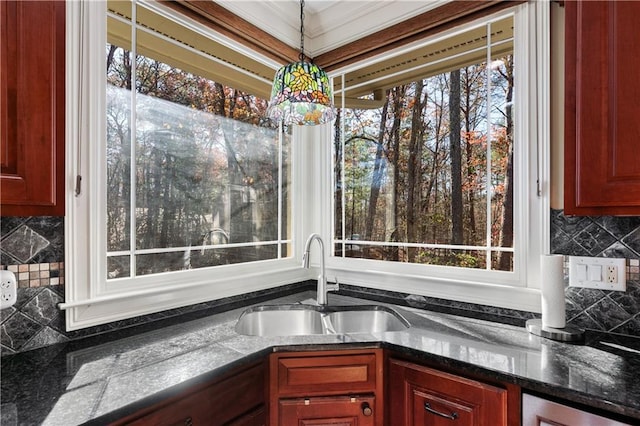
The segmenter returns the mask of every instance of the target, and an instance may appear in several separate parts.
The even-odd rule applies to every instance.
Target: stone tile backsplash
[[[64,217],[2,217],[0,224],[0,258],[1,268],[11,270],[16,276],[18,286],[17,301],[14,306],[0,311],[0,348],[2,355],[9,353],[20,352],[69,340],[65,331],[64,314],[56,306],[64,300]]]
[[[64,262],[64,217],[2,217],[0,224],[0,265],[34,264],[41,263]]]
[[[215,301],[130,319],[74,332],[65,332],[63,313],[56,308],[64,299],[64,217],[3,217],[0,223],[0,264],[4,269],[17,269],[19,284],[17,305],[0,312],[0,348],[2,355],[23,351],[83,337],[198,312],[203,312],[241,302],[244,297],[256,297],[256,294],[239,296],[228,300]],[[553,253],[568,255],[602,257],[621,257],[627,259],[627,291],[623,293],[588,289],[566,288],[567,322],[586,328],[607,331],[640,337],[640,217],[566,217],[561,210],[551,210],[551,247]],[[521,323],[535,314],[498,308],[350,286],[343,287],[359,296],[445,312],[449,312],[512,323]],[[286,291],[296,291],[300,284],[293,284]],[[268,292],[259,297],[268,297]]]
[[[585,328],[636,336],[640,336],[640,217],[615,217],[611,216],[593,217],[576,217],[564,215],[563,211],[551,209],[551,252],[569,256],[614,257],[627,259],[627,292],[605,291],[594,289],[566,287],[566,311],[568,323]]]

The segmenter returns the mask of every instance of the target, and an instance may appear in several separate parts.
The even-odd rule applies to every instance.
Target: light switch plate
[[[573,287],[579,287],[599,289],[603,290],[626,291],[626,259],[614,258],[602,258],[569,256],[569,285]]]

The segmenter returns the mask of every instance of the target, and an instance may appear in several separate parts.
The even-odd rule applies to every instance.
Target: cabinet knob
[[[193,421],[191,417],[187,417],[184,422],[184,425],[187,426],[193,426]]]
[[[458,418],[458,413],[454,411],[449,414],[438,411],[432,408],[428,402],[424,402],[424,409],[428,412],[438,416],[452,420],[454,420]]]
[[[373,411],[368,402],[363,402],[361,405],[362,412],[364,416],[371,416],[373,413]]]

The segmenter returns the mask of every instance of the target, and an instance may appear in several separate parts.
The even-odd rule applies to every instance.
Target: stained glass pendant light
[[[314,125],[322,124],[331,121],[335,115],[332,99],[332,88],[327,74],[319,67],[307,59],[304,52],[304,0],[300,0],[300,23],[301,45],[299,61],[290,63],[280,68],[275,74],[270,102],[267,111],[267,116],[277,122],[283,121],[285,124]]]

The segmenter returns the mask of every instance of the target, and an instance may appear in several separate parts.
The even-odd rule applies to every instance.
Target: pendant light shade
[[[267,113],[268,117],[277,122],[283,121],[287,124],[314,125],[330,122],[335,116],[332,100],[332,92],[329,79],[324,71],[312,62],[301,61],[288,64],[280,68],[276,73],[273,84],[271,99]]]
[[[305,59],[304,48],[304,0],[302,0],[300,14],[301,52],[299,56],[299,61],[290,63],[280,68],[275,74],[270,102],[267,111],[267,117],[276,122],[282,121],[286,124],[315,125],[326,123],[334,119],[335,115],[332,99],[332,88],[328,76],[320,67]]]

